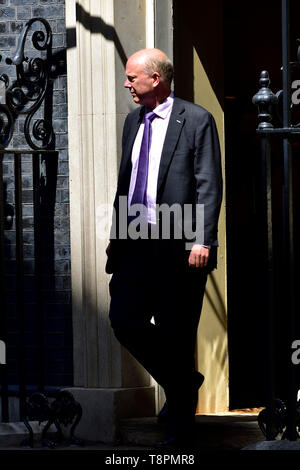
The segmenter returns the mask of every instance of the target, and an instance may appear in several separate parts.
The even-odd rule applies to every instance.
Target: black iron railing
[[[1,309],[0,338],[7,345],[7,303],[12,300],[7,297],[11,294],[6,287],[7,275],[6,265],[12,261],[5,256],[5,234],[7,234],[6,217],[6,201],[4,197],[3,156],[12,156],[14,167],[14,204],[9,205],[13,212],[14,226],[9,232],[14,235],[16,249],[15,258],[15,271],[13,275],[15,282],[14,300],[16,307],[16,315],[15,332],[17,336],[17,394],[20,406],[20,416],[24,416],[24,408],[26,397],[28,396],[26,366],[25,324],[24,299],[25,279],[26,275],[24,267],[23,216],[22,157],[26,156],[26,163],[28,163],[28,156],[31,155],[33,181],[32,186],[33,221],[34,269],[30,276],[34,279],[34,293],[36,309],[38,313],[36,320],[36,336],[39,343],[36,349],[38,357],[38,368],[36,390],[44,391],[45,382],[44,378],[45,370],[44,357],[45,353],[44,338],[45,333],[43,303],[43,278],[45,274],[42,263],[47,247],[43,246],[43,242],[47,228],[42,221],[48,215],[43,212],[43,199],[46,195],[43,179],[41,175],[41,164],[52,167],[57,165],[58,152],[50,150],[35,151],[18,149],[20,150],[8,150],[0,151],[0,200],[0,269]],[[8,406],[8,379],[7,364],[0,364],[1,377],[2,421],[9,421]]]
[[[15,67],[15,78],[11,79],[5,74],[0,75],[0,304],[1,308],[0,321],[0,338],[2,345],[7,343],[8,303],[6,241],[8,226],[12,223],[15,239],[15,271],[14,275],[16,315],[15,322],[15,332],[17,336],[17,370],[16,391],[19,398],[21,420],[24,416],[25,401],[28,394],[27,383],[25,334],[26,330],[24,306],[24,287],[25,283],[23,229],[23,202],[22,167],[25,158],[28,165],[28,156],[31,156],[31,161],[34,246],[34,265],[35,301],[37,313],[37,333],[39,344],[37,351],[39,367],[37,390],[43,391],[45,383],[44,378],[44,321],[42,295],[42,259],[43,239],[47,228],[43,222],[43,210],[50,207],[54,200],[53,193],[56,183],[53,178],[57,164],[58,154],[55,150],[55,136],[52,126],[52,103],[53,93],[51,76],[52,52],[52,35],[49,23],[44,18],[33,18],[26,23],[20,35],[16,51],[13,57],[0,58],[8,65]],[[9,387],[7,363],[0,363],[0,375],[2,418],[4,422],[9,420]],[[3,166],[4,158],[10,158],[13,162],[14,181],[10,183],[13,188],[14,198],[13,205],[6,202],[5,177]],[[18,119],[21,128],[19,117],[23,116],[23,128],[16,137],[15,123]],[[33,58],[29,58],[25,52],[27,41],[31,41],[30,51],[35,53]],[[41,57],[36,57],[36,51],[40,51]],[[52,185],[51,194],[46,190]],[[42,174],[41,165],[44,169]]]
[[[290,0],[282,0],[282,90],[275,94],[269,89],[270,81],[268,71],[262,71],[260,78],[260,90],[253,98],[253,103],[257,105],[259,110],[259,123],[257,131],[261,137],[263,188],[263,201],[265,217],[265,247],[267,255],[266,285],[268,292],[268,364],[266,373],[267,379],[267,406],[259,417],[259,423],[267,439],[274,439],[281,431],[284,437],[290,440],[299,439],[300,418],[299,414],[300,410],[297,401],[297,387],[295,373],[295,367],[291,359],[291,346],[295,338],[295,281],[294,258],[293,189],[292,157],[291,139],[300,134],[300,123],[293,123],[291,112],[293,104],[291,97],[291,69],[300,67],[300,47],[299,45],[296,62],[291,62],[290,55]],[[275,135],[281,138],[282,144],[282,169],[283,179],[282,202],[282,245],[283,261],[281,280],[281,285],[285,301],[284,311],[281,316],[286,334],[282,344],[278,345],[274,344],[274,261],[272,215],[272,183],[271,179],[272,139]],[[285,358],[285,368],[287,372],[285,387],[285,403],[275,397],[275,348],[280,348]],[[274,127],[273,122],[273,114],[276,109],[281,125]]]

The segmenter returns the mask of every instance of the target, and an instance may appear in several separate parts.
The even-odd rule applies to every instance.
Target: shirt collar
[[[168,116],[171,111],[173,104],[174,98],[174,94],[172,91],[169,96],[160,104],[156,107],[153,111],[157,116],[163,119],[164,119]]]

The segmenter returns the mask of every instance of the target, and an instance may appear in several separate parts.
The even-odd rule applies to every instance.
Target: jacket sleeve
[[[208,112],[201,118],[201,124],[198,125],[195,132],[195,145],[194,174],[196,181],[196,203],[202,205],[204,210],[204,245],[208,245],[217,246],[218,221],[222,199],[222,181],[221,158],[219,140],[214,117]]]

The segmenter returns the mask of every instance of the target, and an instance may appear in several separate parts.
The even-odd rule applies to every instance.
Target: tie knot
[[[150,111],[145,114],[145,119],[150,121],[151,122],[156,116],[156,114],[152,111]]]

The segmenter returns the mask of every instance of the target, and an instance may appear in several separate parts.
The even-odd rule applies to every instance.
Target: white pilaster
[[[130,355],[122,349],[113,334],[108,317],[109,305],[109,277],[105,272],[106,255],[105,250],[108,242],[110,218],[103,220],[106,208],[111,209],[116,188],[118,165],[117,150],[120,137],[120,108],[124,105],[120,101],[119,81],[124,72],[116,61],[118,54],[124,59],[124,49],[115,27],[115,0],[67,0],[66,5],[66,18],[69,41],[67,56],[68,80],[68,107],[70,195],[71,255],[73,310],[74,378],[74,394],[84,399],[85,407],[89,407],[89,389],[94,402],[111,417],[111,422],[115,423],[115,399],[107,396],[119,397],[123,390],[127,395],[139,388],[139,403],[143,403],[142,395],[145,391],[148,413],[153,411],[154,401],[154,390],[148,388],[150,382],[149,377]],[[102,438],[114,435],[114,431],[105,429]],[[144,18],[144,9],[139,9],[138,14]],[[133,416],[135,412],[133,399],[131,410]],[[91,410],[85,415],[91,417]]]
[[[154,0],[146,0],[146,46],[147,48],[151,48],[155,47],[155,33],[154,12]]]

